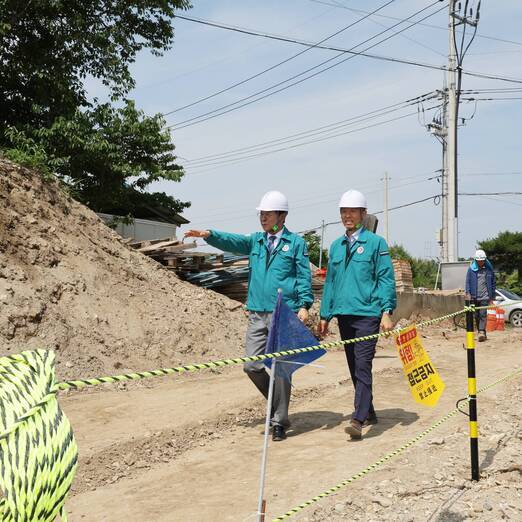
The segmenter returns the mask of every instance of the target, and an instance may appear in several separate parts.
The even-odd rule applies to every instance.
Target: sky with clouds
[[[354,120],[332,132],[254,148],[245,153],[214,156],[351,119],[441,88],[445,77],[442,71],[356,56],[306,81],[243,107],[189,126],[201,115],[215,110],[279,83],[336,55],[332,50],[311,49],[296,58],[230,90],[184,109],[178,110],[258,73],[306,49],[299,45],[266,39],[176,19],[174,46],[160,58],[143,52],[131,68],[137,84],[130,96],[146,113],[170,113],[166,117],[180,162],[187,170],[181,183],[160,182],[151,187],[193,203],[185,213],[193,228],[212,228],[244,233],[259,229],[255,208],[263,192],[277,188],[289,197],[291,209],[287,223],[290,230],[302,231],[339,218],[337,204],[341,192],[357,187],[368,196],[370,213],[383,209],[385,171],[390,175],[389,206],[398,206],[441,193],[436,171],[441,168],[441,145],[425,128],[436,113],[437,98],[370,119]],[[462,103],[461,116],[469,118],[459,131],[460,192],[522,191],[521,133],[522,92],[490,95],[520,99]],[[194,0],[192,9],[181,14],[227,25],[316,43],[365,16],[363,12],[378,9],[387,0],[287,0],[283,1]],[[522,3],[518,0],[483,0],[477,36],[465,57],[464,70],[522,79]],[[367,52],[442,66],[448,62],[447,2],[438,2],[410,20],[415,21],[429,15],[422,25],[414,25]],[[468,258],[478,241],[504,230],[522,230],[522,198],[518,196],[460,197],[459,254]],[[427,258],[440,255],[435,235],[441,220],[441,207],[431,201],[390,212],[390,243],[403,244],[413,255]],[[394,18],[404,19],[435,2],[428,0],[395,0],[378,12],[323,43],[349,49],[398,23]],[[522,84],[464,76],[462,89],[522,88]],[[359,51],[409,26],[407,22],[367,42]],[[326,227],[326,245],[343,232],[338,224]]]

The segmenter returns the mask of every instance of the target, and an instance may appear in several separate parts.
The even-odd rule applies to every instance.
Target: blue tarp
[[[295,313],[282,301],[281,294],[279,294],[277,303],[272,318],[265,353],[271,353],[312,346],[319,344],[318,340],[310,331],[299,319]],[[319,349],[310,352],[277,358],[277,376],[283,377],[290,381],[292,373],[302,367],[303,364],[308,364],[317,359],[327,352],[323,349]],[[301,364],[278,364],[285,360],[299,363]],[[264,362],[267,367],[271,367],[273,359],[269,359]]]

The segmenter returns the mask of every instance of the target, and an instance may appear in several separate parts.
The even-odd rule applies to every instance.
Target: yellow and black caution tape
[[[383,332],[351,339],[319,344],[312,346],[253,356],[247,356],[228,359],[224,359],[202,363],[198,363],[168,368],[110,376],[100,377],[88,379],[72,380],[61,382],[56,385],[58,390],[76,389],[81,388],[109,383],[116,383],[137,380],[154,377],[158,377],[189,372],[194,372],[207,369],[215,369],[227,366],[238,365],[247,362],[251,362],[290,356],[322,349],[332,349],[355,343],[361,341],[376,339],[382,337],[387,337],[395,333],[399,333],[403,328],[399,328],[389,332]],[[421,322],[416,325],[417,328],[422,328],[453,317],[466,312],[467,308],[433,319]]]
[[[456,415],[460,410],[456,407],[432,425],[416,436],[395,450],[385,455],[359,472],[316,496],[306,501],[291,509],[284,514],[272,520],[272,522],[279,522],[291,517],[315,503],[337,492],[357,480],[365,476],[391,459],[399,455],[425,437],[445,422]],[[477,393],[481,393],[522,373],[522,367],[514,372],[493,382],[480,389]]]
[[[4,496],[0,501],[0,520],[4,522],[54,522],[59,514],[63,522],[67,520],[64,503],[71,486],[77,465],[77,447],[69,421],[60,408],[56,396],[54,371],[55,355],[52,351],[36,350],[0,358],[0,486]]]
[[[480,306],[470,305],[470,308],[473,308],[473,310],[491,309],[496,308],[502,308],[502,305],[496,304],[492,304],[494,305],[490,305]],[[522,304],[522,300],[518,300],[520,301],[512,301],[507,304],[510,306],[515,305]]]

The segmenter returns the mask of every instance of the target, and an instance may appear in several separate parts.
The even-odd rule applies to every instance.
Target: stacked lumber
[[[197,247],[196,242],[184,243],[174,238],[161,239],[130,242],[129,246],[161,263],[169,269],[175,270],[178,273],[200,271],[213,268],[223,263],[223,255],[203,252],[187,252]]]
[[[231,298],[242,302],[246,301],[249,270],[248,265],[248,256],[228,255],[230,254],[190,251],[198,246],[196,242],[186,243],[181,242],[175,238],[128,242],[129,246],[154,259],[170,270],[175,271],[178,276],[187,281],[201,287],[215,290]]]
[[[248,256],[218,253],[196,252],[190,251],[198,246],[194,243],[183,243],[173,237],[164,239],[129,242],[129,246],[161,263],[168,269],[175,271],[178,276],[187,281],[201,287],[214,290],[242,303],[246,302],[248,289],[249,267]],[[324,278],[314,276],[312,280],[312,288],[316,298],[320,298],[324,284]],[[316,267],[311,265],[312,274],[316,273]]]
[[[168,269],[173,270],[183,279],[203,288],[212,289],[233,299],[245,303],[247,296],[249,270],[248,263],[248,256],[203,252],[196,252],[190,251],[198,246],[195,242],[184,243],[174,238],[129,242],[129,246],[161,263]],[[413,281],[411,267],[409,261],[393,259],[396,283],[397,292],[413,292]],[[317,268],[311,263],[312,281],[312,289],[316,300],[321,298],[324,285],[324,277],[320,276]]]
[[[413,279],[411,267],[410,262],[406,260],[392,259],[395,276],[396,286],[397,292],[413,292]]]

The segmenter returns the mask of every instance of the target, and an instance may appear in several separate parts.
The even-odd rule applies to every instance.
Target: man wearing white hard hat
[[[492,265],[488,259],[484,250],[477,249],[474,258],[467,272],[465,289],[468,299],[474,302],[477,307],[481,307],[493,304],[495,296],[496,284],[495,276]],[[487,339],[486,331],[487,309],[481,309],[476,311],[476,321],[479,334],[478,339],[480,343]]]
[[[367,201],[363,194],[355,190],[349,190],[343,194],[339,203],[341,219],[346,232],[332,243],[320,311],[321,320],[319,329],[322,336],[327,335],[329,321],[335,316],[338,321],[341,338],[345,340],[374,335],[381,329],[388,331],[393,330],[392,313],[396,306],[396,294],[394,272],[387,244],[383,238],[364,228],[363,221],[367,213]],[[372,385],[372,364],[375,353],[377,338],[353,343],[345,344],[345,351],[350,373],[355,390],[354,411],[346,430],[352,438],[361,439],[364,425],[378,422],[373,404]]]
[[[263,196],[258,208],[262,231],[246,235],[235,234],[213,230],[189,230],[184,237],[197,237],[204,238],[208,244],[225,251],[248,255],[250,272],[246,307],[249,312],[249,320],[246,339],[246,356],[264,354],[266,345],[271,316],[276,304],[279,288],[286,304],[297,313],[299,318],[305,323],[308,318],[308,310],[313,303],[310,265],[306,244],[303,238],[286,229],[285,222],[289,210],[287,197],[277,191],[270,191]],[[273,415],[271,421],[273,428],[272,439],[278,441],[286,438],[286,429],[289,425],[288,410],[292,383],[283,378],[276,377],[274,388]],[[262,361],[244,363],[244,370],[262,394],[268,398],[269,376]]]

